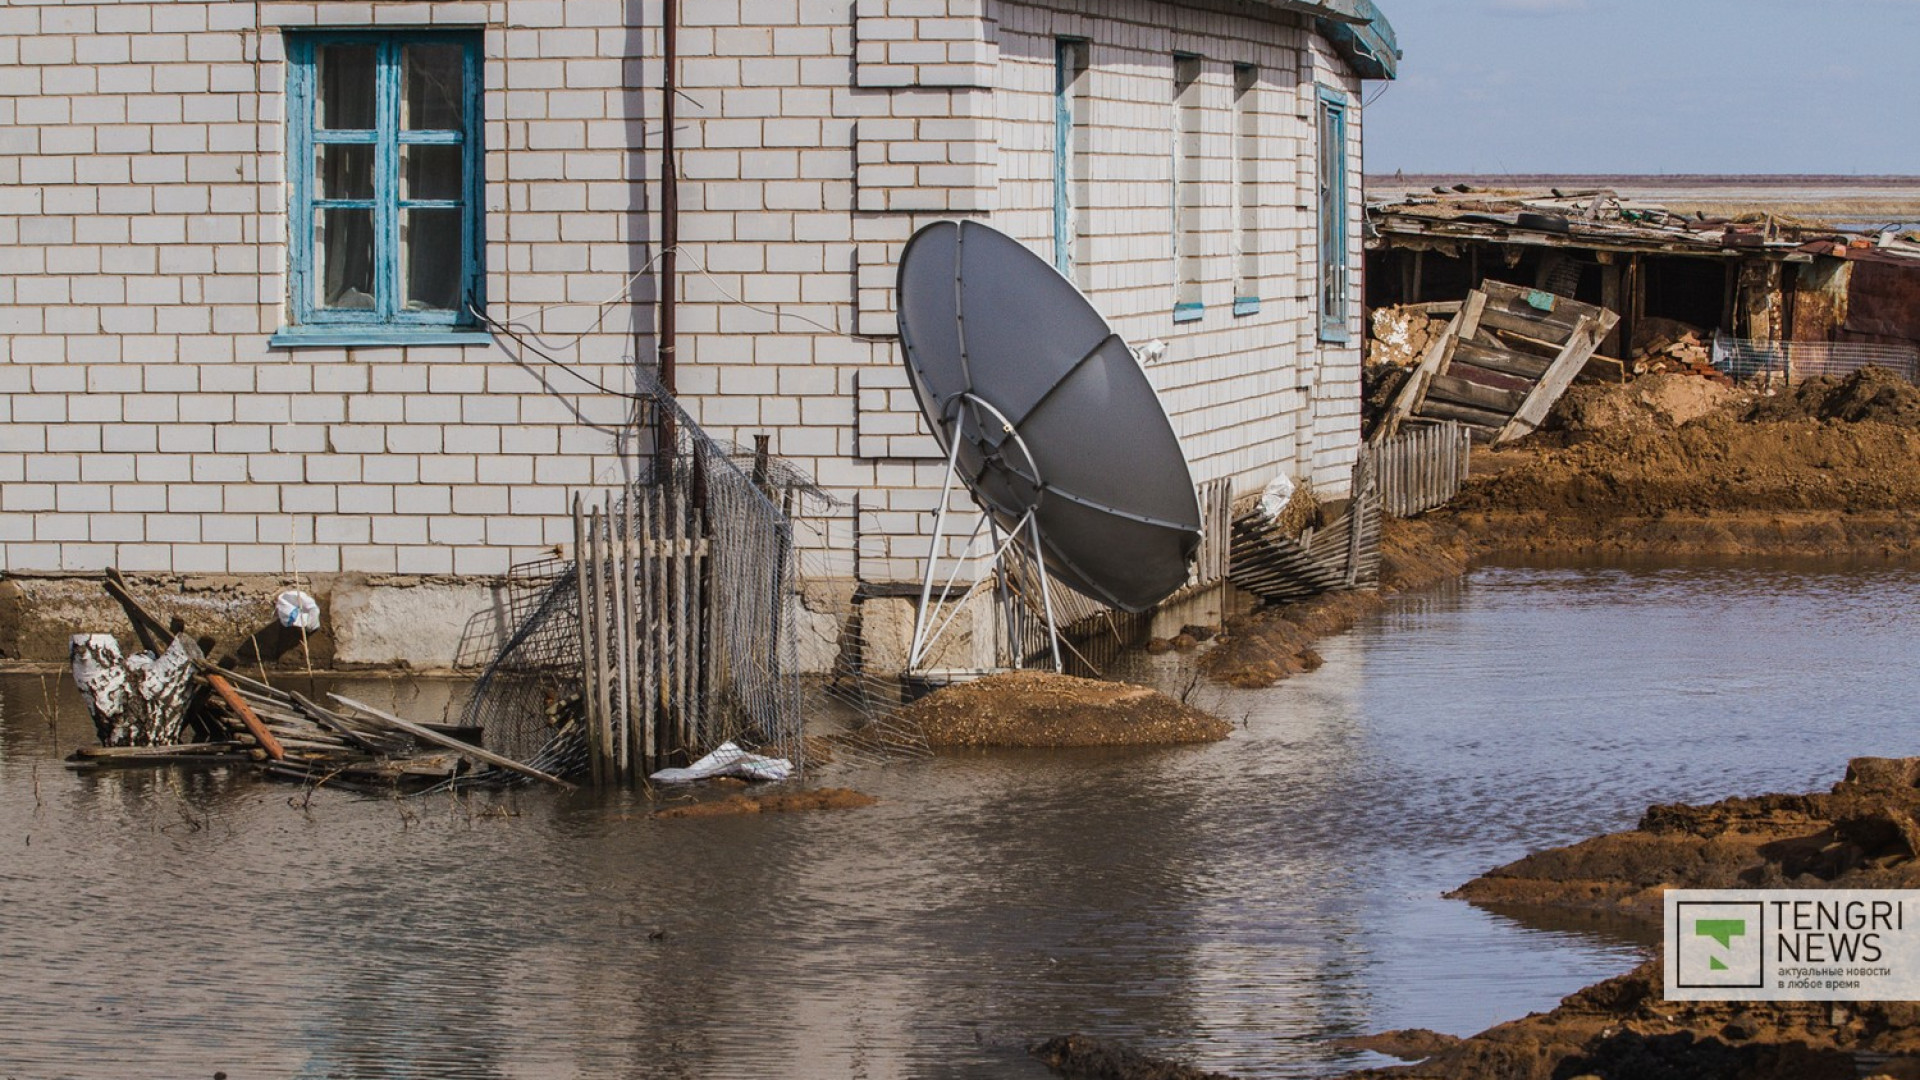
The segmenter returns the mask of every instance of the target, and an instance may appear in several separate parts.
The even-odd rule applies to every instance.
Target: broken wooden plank
[[[203,671],[206,680],[226,705],[242,723],[271,759],[278,761],[285,759],[285,750],[223,675],[210,671]]]
[[[1481,325],[1504,334],[1517,335],[1528,343],[1538,346],[1556,348],[1563,345],[1568,332],[1558,327],[1505,310],[1489,308],[1482,314]]]
[[[1532,383],[1544,375],[1551,363],[1551,358],[1534,356],[1499,347],[1491,347],[1474,342],[1462,341],[1456,349],[1455,361],[1525,379]]]
[[[1516,391],[1524,395],[1531,388],[1536,379],[1502,373],[1465,363],[1457,356],[1449,368],[1450,375],[1479,385],[1503,390]]]
[[[1496,411],[1438,401],[1427,401],[1422,406],[1419,416],[1441,420],[1451,420],[1499,431],[1511,420],[1509,414]]]
[[[329,693],[329,697],[363,714],[408,734],[421,741],[433,744],[467,757],[570,790],[576,789],[573,784],[510,758],[471,745],[336,693]]]
[[[1430,382],[1426,405],[1434,404],[1435,400],[1479,408],[1511,416],[1526,400],[1527,392],[1502,389],[1483,385],[1452,375],[1436,375]]]

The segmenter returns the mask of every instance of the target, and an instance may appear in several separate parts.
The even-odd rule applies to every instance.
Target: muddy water
[[[1686,569],[1486,568],[1456,587],[1403,601],[1356,632],[1324,644],[1325,668],[1266,692],[1218,696],[1215,706],[1245,723],[1230,742],[1205,748],[970,756],[824,775],[882,797],[873,810],[766,818],[649,821],[644,804],[588,795],[392,801],[295,790],[224,772],[67,773],[58,759],[89,733],[64,680],[0,679],[0,1072],[9,1077],[597,1077],[1015,1077],[1044,1075],[1021,1051],[1030,1039],[1080,1029],[1245,1076],[1315,1076],[1380,1059],[1329,1048],[1340,1036],[1415,1025],[1465,1033],[1535,1010],[1639,957],[1645,931],[1482,912],[1437,894],[1527,850],[1630,824],[1647,802],[1825,785],[1849,755],[1920,753],[1911,707],[1920,683],[1920,572],[1693,567]],[[446,708],[444,684],[356,686],[427,719]]]

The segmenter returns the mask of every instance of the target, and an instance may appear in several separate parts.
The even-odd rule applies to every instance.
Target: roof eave
[[[1257,4],[1274,9],[1294,12],[1313,17],[1319,32],[1330,41],[1362,79],[1394,79],[1402,56],[1392,25],[1372,0],[1254,0]]]

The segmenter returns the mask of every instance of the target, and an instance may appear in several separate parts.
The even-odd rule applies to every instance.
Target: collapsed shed
[[[1492,191],[1463,185],[1367,206],[1367,303],[1371,309],[1462,300],[1490,279],[1518,284],[1620,313],[1620,321],[1600,344],[1599,356],[1630,362],[1637,347],[1694,333],[1711,348],[1715,365],[1736,375],[1775,374],[1790,378],[1841,372],[1870,364],[1889,367],[1913,379],[1920,375],[1920,243],[1890,229],[1868,236],[1761,213],[1733,217],[1687,216],[1607,190]]]

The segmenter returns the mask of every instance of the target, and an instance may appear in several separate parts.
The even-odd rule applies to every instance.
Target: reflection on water
[[[1327,1048],[1334,1037],[1416,1025],[1464,1034],[1539,1008],[1641,956],[1644,927],[1481,911],[1438,894],[1528,850],[1630,825],[1647,803],[1826,785],[1851,755],[1920,753],[1905,723],[1920,647],[1900,626],[1920,611],[1920,574],[1901,569],[1696,566],[1688,569],[1507,567],[1395,605],[1350,635],[1322,643],[1323,669],[1265,692],[1212,691],[1206,703],[1245,724],[1226,744],[1162,750],[973,755],[826,774],[884,800],[859,812],[655,822],[639,799],[541,793],[396,801],[300,790],[218,770],[67,773],[58,758],[90,734],[65,678],[50,677],[55,715],[38,677],[0,677],[0,1075],[14,1076],[245,1075],[319,1077],[1041,1077],[1024,1044],[1077,1029],[1246,1076],[1315,1076],[1379,1059]],[[447,687],[431,683],[366,686],[415,715],[440,715]]]

